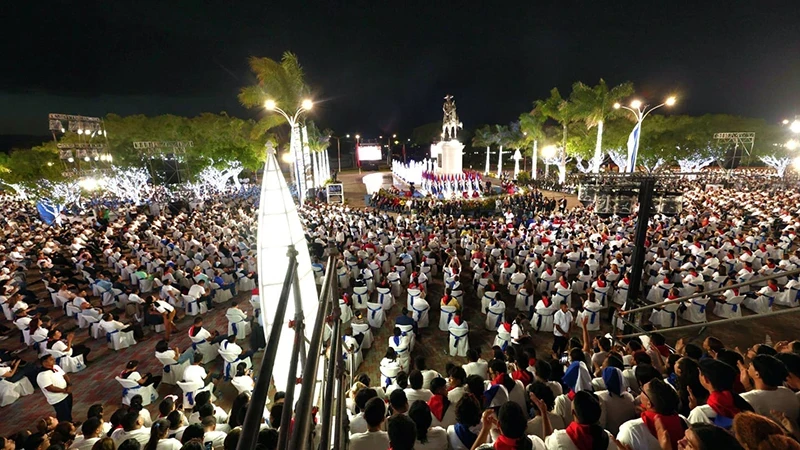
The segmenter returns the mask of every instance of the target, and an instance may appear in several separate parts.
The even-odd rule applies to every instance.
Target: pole
[[[335,383],[337,368],[337,359],[341,352],[339,347],[341,340],[341,308],[333,308],[333,327],[329,349],[327,377],[325,381],[323,403],[321,411],[323,419],[320,440],[320,449],[326,450],[330,448],[329,441],[330,441],[332,424],[331,422],[334,394],[336,387]],[[340,419],[338,410],[336,414],[337,422]]]
[[[290,368],[286,387],[284,404],[279,431],[278,446],[275,448],[285,449],[288,441],[291,421],[293,413],[294,397],[295,389],[297,382],[296,376],[299,356],[304,354],[304,330],[302,309],[298,309],[295,319],[294,328],[295,334],[291,358],[289,368]]]
[[[635,245],[632,257],[632,264],[629,289],[625,304],[622,309],[628,309],[639,303],[639,298],[642,280],[642,275],[647,248],[645,245],[651,211],[653,207],[653,196],[655,184],[655,179],[651,177],[643,178],[640,184],[638,200],[639,204],[639,208],[636,226],[635,239]]]
[[[325,287],[320,298],[319,310],[316,318],[310,343],[306,363],[303,368],[302,386],[297,403],[296,409],[298,413],[295,419],[295,428],[288,448],[297,449],[306,449],[310,438],[311,406],[316,381],[317,369],[319,363],[323,332],[327,315],[334,300],[332,294],[335,278],[331,277],[325,280]],[[335,267],[334,255],[331,255],[328,260],[327,270],[332,273]]]
[[[337,152],[338,168],[338,172],[341,173],[341,156],[340,139],[341,138],[337,137]]]
[[[281,328],[284,318],[290,289],[293,280],[296,276],[296,260],[297,252],[291,244],[287,253],[290,259],[271,330],[258,378],[251,395],[251,401],[246,413],[239,442],[236,448],[238,450],[249,450],[255,448],[262,418],[267,399],[281,333]],[[325,278],[331,278],[335,272],[330,265]]]

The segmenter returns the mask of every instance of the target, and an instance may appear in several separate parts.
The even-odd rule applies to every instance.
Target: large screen
[[[361,145],[358,149],[358,157],[360,161],[379,161],[382,159],[381,154],[381,147],[377,145]]]

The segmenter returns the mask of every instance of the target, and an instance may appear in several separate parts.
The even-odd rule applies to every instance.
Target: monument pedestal
[[[432,156],[435,155],[441,173],[449,175],[463,174],[463,153],[464,145],[455,139],[453,140],[440,142],[433,145]]]

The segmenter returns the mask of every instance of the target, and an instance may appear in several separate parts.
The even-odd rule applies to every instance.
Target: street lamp
[[[328,137],[337,140],[337,147],[338,169],[339,174],[341,171],[341,155],[340,142],[341,136],[332,136],[332,135]],[[349,140],[351,136],[350,134],[346,134],[345,138]],[[357,136],[356,134],[356,141],[359,137],[358,134]]]
[[[293,170],[297,173],[297,190],[299,199],[301,206],[304,204],[306,191],[307,191],[306,166],[310,164],[310,155],[305,154],[301,142],[300,117],[303,112],[307,112],[313,108],[313,102],[309,99],[302,100],[300,105],[292,116],[277,105],[276,101],[268,98],[265,102],[265,109],[276,112],[283,116],[291,127],[290,152],[293,157],[294,166]]]
[[[648,105],[637,99],[632,100],[629,107],[616,102],[613,106],[616,109],[625,109],[632,112],[636,120],[636,124],[631,134],[633,138],[633,148],[628,148],[628,163],[627,172],[634,173],[641,134],[641,125],[644,119],[653,111],[663,106],[672,106],[676,104],[677,100],[675,96],[670,96],[662,103],[648,109]]]
[[[790,130],[794,133],[800,133],[800,120],[796,119],[789,125]]]
[[[793,139],[790,139],[790,140],[786,142],[785,147],[789,150],[796,150],[800,145],[797,140]]]

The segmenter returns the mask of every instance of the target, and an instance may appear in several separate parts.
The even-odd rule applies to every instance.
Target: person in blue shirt
[[[410,312],[407,307],[403,307],[401,315],[399,315],[395,321],[395,325],[409,325],[413,326],[413,330],[416,337],[418,338],[419,336],[418,330],[417,323],[413,318]]]

